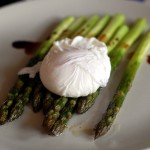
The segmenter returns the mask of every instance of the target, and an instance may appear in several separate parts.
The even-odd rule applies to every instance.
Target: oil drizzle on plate
[[[147,63],[150,64],[150,55],[148,55],[147,58]]]
[[[81,125],[73,125],[68,129],[74,134],[72,135],[78,136],[84,133],[90,136],[92,135],[94,135],[94,130],[92,128],[84,127]],[[94,137],[95,136],[93,136],[93,137]]]
[[[13,47],[20,50],[24,50],[24,52],[28,55],[33,55],[37,50],[41,43],[42,42],[37,42],[27,41],[23,41],[19,40],[21,41],[14,41],[12,44]]]

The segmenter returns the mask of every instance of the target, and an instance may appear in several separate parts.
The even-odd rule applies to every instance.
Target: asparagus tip
[[[108,131],[110,127],[106,126],[104,128],[98,129],[96,127],[95,132],[94,140],[95,140],[101,136],[105,135]]]

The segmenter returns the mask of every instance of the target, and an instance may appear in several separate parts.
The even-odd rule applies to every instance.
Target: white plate
[[[43,117],[41,113],[33,114],[31,109],[27,107],[24,114],[20,118],[13,122],[0,127],[0,150],[19,150],[17,149],[25,150],[42,150],[40,149],[49,150],[64,150],[68,149],[75,150],[99,150],[97,149],[106,150],[138,150],[150,147],[150,107],[149,94],[150,84],[149,80],[150,76],[150,65],[146,64],[146,58],[138,72],[132,88],[127,96],[124,104],[110,132],[105,136],[94,141],[85,129],[91,129],[96,123],[101,116],[101,113],[105,104],[105,99],[107,102],[109,98],[108,89],[102,92],[103,93],[98,99],[95,105],[86,114],[79,116],[74,116],[70,122],[68,127],[62,135],[58,137],[52,137],[45,134],[43,129],[41,126]],[[11,47],[11,43],[16,40],[31,40],[35,41],[39,39],[43,39],[47,36],[51,26],[57,20],[69,15],[79,16],[84,15],[89,16],[95,14],[103,15],[108,14],[112,15],[118,12],[122,12],[126,15],[128,20],[134,20],[140,17],[146,17],[150,24],[150,17],[149,13],[150,7],[148,0],[144,3],[121,0],[113,0],[109,1],[103,0],[61,0],[54,0],[52,1],[30,1],[4,7],[0,11],[0,85],[0,97],[1,101],[4,99],[11,86],[13,85],[17,72],[27,61],[27,56],[21,51],[16,50]],[[95,117],[97,112],[99,112],[99,117]]]

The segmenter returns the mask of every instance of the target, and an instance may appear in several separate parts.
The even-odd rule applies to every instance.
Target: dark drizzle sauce
[[[42,43],[38,42],[26,41],[16,41],[12,43],[12,46],[17,49],[21,50],[25,50],[24,51],[27,55],[31,55],[35,53],[40,45]]]
[[[147,63],[150,64],[150,55],[148,55],[147,58]]]

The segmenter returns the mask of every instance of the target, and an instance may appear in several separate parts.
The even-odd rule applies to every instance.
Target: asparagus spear
[[[84,36],[89,32],[92,27],[94,27],[95,24],[100,20],[99,16],[93,16],[80,28],[79,29],[79,30],[73,34],[72,35],[71,37],[74,37],[79,35]]]
[[[112,101],[110,103],[107,109],[105,114],[103,115],[102,119],[98,124],[95,131],[95,139],[99,137],[100,136],[104,135],[111,127],[116,117],[116,116],[119,112],[120,108],[121,108],[127,94],[130,89],[134,79],[137,71],[139,67],[142,62],[145,55],[145,54],[150,47],[150,29],[144,36],[142,40],[139,44],[136,51],[135,52],[128,64],[126,68],[120,83],[116,91]]]
[[[108,42],[107,47],[108,45],[108,53],[110,53],[115,47],[119,42],[119,40],[120,42],[122,38],[126,35],[129,30],[129,27],[127,25],[123,25],[119,27],[119,28],[114,35]]]
[[[147,23],[146,19],[142,18],[138,19],[137,19],[135,23],[128,34],[127,34],[115,49],[115,51],[112,51],[109,56],[110,56],[111,59],[112,71],[116,69],[116,68],[119,64],[122,58],[126,52],[127,49],[133,44],[143,31]]]
[[[43,125],[48,131],[49,134],[50,130],[59,116],[60,114],[60,109],[61,111],[63,107],[64,107],[68,100],[68,98],[64,97],[60,97],[60,98],[56,100],[55,104],[53,105],[52,109],[50,109],[48,113],[46,115],[43,122]]]
[[[21,77],[18,79],[14,86],[9,92],[5,100],[1,106],[0,109],[0,125],[4,124],[6,122],[8,114],[9,114],[8,110],[12,105],[15,98],[15,96],[16,98],[19,92],[22,88],[24,83],[23,80],[25,80],[26,76],[25,75],[23,79],[21,79]]]
[[[66,105],[63,109],[60,114],[60,116],[56,122],[55,123],[51,130],[51,134],[55,135],[57,136],[61,134],[67,126],[67,124],[69,120],[70,119],[71,119],[73,112],[74,109],[77,102],[77,99],[73,98],[75,99],[70,99]]]
[[[50,109],[54,101],[54,97],[53,93],[52,93],[48,91],[46,91],[45,97],[43,99],[43,111],[44,115],[46,115]],[[45,92],[45,91],[44,90],[44,92]]]
[[[41,110],[43,102],[42,104],[42,102],[43,96],[44,98],[43,91],[44,93],[44,88],[42,84],[37,84],[37,85],[34,91],[31,103],[33,111],[35,112],[39,112]]]
[[[23,113],[24,110],[23,104],[24,105],[21,99],[22,98],[22,95],[21,94],[17,97],[17,104],[13,106],[12,107],[11,111],[8,117],[9,117],[9,121],[12,121],[13,119],[16,118],[16,115],[21,115]],[[20,109],[20,108],[22,108]],[[10,117],[9,116],[10,116]]]
[[[43,91],[44,93],[44,88],[39,78],[39,75],[35,75],[37,76],[33,79],[30,79],[27,86],[25,88],[23,92],[21,93],[22,97],[20,97],[19,101],[18,100],[13,108],[10,113],[10,118],[9,120],[11,121],[17,118],[23,113],[24,107],[25,103],[26,105],[29,101],[31,97],[31,96],[33,92],[32,102],[32,106],[34,111],[36,112],[40,110],[42,106],[42,98],[45,96],[40,92]],[[58,37],[57,35],[57,39],[61,37],[65,37],[65,35],[67,36],[69,34],[73,33],[81,24],[85,22],[86,18],[82,16],[80,17],[74,21],[74,20],[69,24],[65,26],[64,30],[62,30],[62,32],[56,30],[60,28],[61,29],[60,27],[55,29],[54,33],[55,32],[56,33],[58,32],[60,37]],[[21,99],[23,104],[24,105],[19,105],[20,106],[20,107],[14,107],[17,106],[18,106],[18,103],[20,103]],[[56,38],[53,38],[53,42],[56,39]],[[48,45],[50,46],[53,44]],[[18,109],[16,110],[15,108],[16,108]],[[20,113],[21,111],[22,113]],[[46,51],[45,52],[46,54]],[[34,89],[36,90],[33,90]]]
[[[125,16],[122,14],[116,14],[110,21],[108,25],[106,27],[98,37],[99,40],[104,42],[107,43],[109,39],[110,39],[117,29],[119,27],[123,24],[125,20]]]
[[[94,103],[96,98],[100,93],[101,89],[99,88],[97,91],[85,97],[79,97],[78,99],[77,110],[76,110],[78,114],[80,114],[84,113],[90,108],[91,108]]]
[[[16,98],[14,102],[13,100],[13,103],[11,107],[7,109],[9,110],[6,110],[10,113],[9,114],[7,118],[10,119],[7,121],[12,121],[18,117],[16,116],[19,116],[23,113],[24,109],[24,105],[28,103],[30,98],[30,97],[25,96],[32,91],[32,88],[26,88],[25,91],[25,95],[22,93],[20,93]],[[29,85],[33,85],[33,81],[31,78],[28,82],[31,84]],[[24,99],[24,101],[21,100]]]
[[[87,18],[84,16],[80,16],[82,17],[77,18],[75,22],[64,32],[60,39],[65,39],[63,38],[71,37],[73,33],[74,34],[83,24],[84,26],[85,21],[86,23]]]
[[[57,102],[56,104],[53,105],[52,109],[50,109],[48,113],[44,119],[43,124],[43,126],[48,130],[49,134],[51,131],[50,131],[52,127],[60,115],[60,111],[62,110],[64,106],[62,106],[60,105],[61,110],[60,108],[58,112],[56,108],[55,110],[56,105],[58,106]],[[87,22],[88,23],[85,23],[81,28],[80,27],[78,31],[73,34],[76,35],[78,34],[76,33],[80,33],[81,36],[84,32],[85,34],[85,31],[89,31],[87,33],[93,28],[93,24],[92,26],[90,25],[94,23],[93,22],[95,23],[95,17],[97,21],[97,15],[96,17],[94,16],[90,18]],[[64,97],[60,97],[59,100],[60,101],[62,101],[62,104],[65,99],[65,103],[67,103],[68,99],[69,98],[64,99]],[[94,19],[92,19],[93,17]]]
[[[105,15],[105,16],[101,18],[93,28],[93,29],[88,32],[88,35],[85,36],[88,37],[88,38],[97,36],[99,33],[100,35],[100,33],[109,21],[111,17],[107,15]]]
[[[44,42],[43,43],[39,48],[36,53],[34,57],[30,60],[27,66],[30,66],[34,64],[40,60],[45,54],[49,47],[52,45],[53,41],[57,39],[62,32],[74,21],[74,17],[70,16],[70,17],[65,18],[54,30],[49,39]],[[21,75],[12,89],[10,91],[7,96],[6,100],[2,105],[0,109],[0,124],[4,124],[7,121],[8,117],[9,110],[19,93],[22,89],[26,82],[26,75]]]
[[[35,58],[37,55],[38,59],[37,61],[36,59],[36,63],[40,60],[42,60],[45,56],[47,52],[48,52],[50,47],[52,46],[53,42],[57,40],[64,31],[72,24],[75,19],[73,16],[68,16],[70,17],[65,18],[54,30],[49,38],[46,42],[46,45],[45,42],[43,43],[42,48],[43,48],[41,52],[40,48],[35,55]]]

